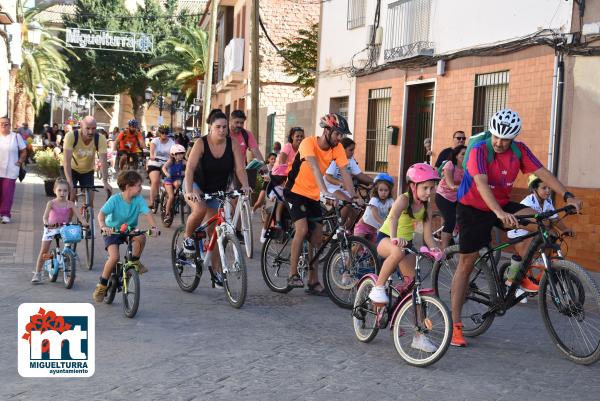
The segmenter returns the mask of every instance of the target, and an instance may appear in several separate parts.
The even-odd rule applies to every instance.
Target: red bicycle
[[[235,234],[235,227],[226,219],[225,206],[231,199],[241,196],[242,192],[232,191],[230,192],[219,192],[203,195],[204,200],[215,199],[219,200],[219,207],[217,213],[194,231],[195,255],[187,256],[184,251],[183,244],[185,227],[181,226],[174,232],[171,249],[173,269],[176,281],[181,289],[187,292],[193,292],[199,284],[204,266],[208,268],[211,279],[212,287],[223,286],[228,301],[234,308],[240,308],[244,305],[247,289],[247,274],[245,262],[239,242]],[[221,273],[211,265],[212,255],[217,245],[221,264]],[[214,223],[214,228],[211,237],[207,238],[207,228]]]

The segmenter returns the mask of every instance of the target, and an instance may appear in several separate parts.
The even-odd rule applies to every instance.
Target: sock
[[[107,286],[108,284],[108,279],[101,277],[100,278],[100,284],[105,285],[103,286]]]
[[[132,262],[138,261],[140,258],[139,256],[132,256],[131,259]]]

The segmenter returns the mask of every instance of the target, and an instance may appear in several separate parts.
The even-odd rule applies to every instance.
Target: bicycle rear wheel
[[[369,297],[370,290],[375,286],[375,281],[370,277],[364,280],[359,286],[355,297],[352,315],[353,319],[353,325],[356,338],[360,341],[366,343],[371,342],[376,336],[379,329],[377,325],[377,313]]]
[[[85,208],[84,215],[85,220],[87,221],[89,225],[85,238],[86,258],[87,266],[88,270],[91,270],[93,266],[94,256],[94,239],[95,235],[94,220],[94,212],[93,207],[89,206]]]
[[[185,254],[183,249],[184,229],[185,231],[185,226],[179,226],[173,234],[171,249],[172,266],[176,281],[182,290],[188,292],[193,292],[199,284],[202,273],[202,266],[196,262],[195,258],[188,258]]]
[[[452,322],[450,314],[446,306],[436,297],[421,294],[421,304],[415,304],[411,298],[402,305],[395,319],[393,329],[394,346],[401,357],[410,365],[420,367],[428,366],[438,361],[445,353],[449,347],[452,333]],[[419,322],[419,328],[415,327],[415,313]],[[432,346],[431,350],[426,348]]]
[[[244,239],[244,244],[246,255],[249,259],[253,257],[253,238],[252,221],[250,208],[248,202],[244,201],[242,205],[241,214],[241,219],[242,232]]]
[[[356,292],[356,285],[363,276],[368,273],[376,273],[378,260],[377,253],[372,243],[361,237],[350,236],[348,239],[348,246],[344,245],[342,240],[338,241],[329,253],[323,271],[323,283],[328,292],[330,298],[335,304],[343,308],[352,309]],[[345,256],[345,264],[342,258],[343,253]]]
[[[70,252],[63,252],[63,278],[64,284],[66,289],[71,289],[74,283],[76,275],[76,261],[75,254]]]
[[[138,311],[140,299],[140,290],[141,292],[139,274],[135,267],[131,267],[126,270],[123,279],[123,310],[126,317],[133,318]]]
[[[545,272],[539,286],[539,306],[545,326],[554,343],[561,352],[573,362],[584,365],[588,365],[597,362],[600,357],[600,292],[595,282],[583,268],[572,262],[565,260],[551,260],[551,270]],[[550,282],[550,274],[555,278],[557,294],[553,291]]]
[[[241,308],[245,301],[247,290],[247,272],[245,262],[239,242],[235,236],[230,234],[226,234],[223,243],[225,266],[222,266],[223,270],[223,285],[228,302],[235,308]]]
[[[486,262],[481,260],[474,268],[470,276],[466,291],[465,300],[461,312],[461,320],[463,324],[463,332],[465,336],[474,337],[483,334],[491,325],[495,317],[494,313],[489,315],[484,319],[480,318],[489,308],[496,298],[496,287]],[[445,251],[446,258],[435,263],[432,272],[432,284],[436,294],[446,305],[451,305],[451,285],[458,265],[459,257],[459,252],[458,245],[448,247]]]
[[[263,245],[261,259],[261,271],[266,284],[273,292],[285,293],[290,292],[292,288],[288,286],[287,282],[289,273],[290,265],[291,237],[290,232],[284,232],[280,238],[268,238]]]

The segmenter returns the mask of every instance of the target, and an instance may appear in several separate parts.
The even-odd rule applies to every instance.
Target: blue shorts
[[[218,199],[211,199],[209,200],[203,200],[209,209],[218,209],[220,205],[220,203]],[[201,192],[201,190],[197,183],[193,182],[193,189],[198,191]],[[186,191],[185,188],[185,182],[186,181],[182,182],[182,188],[185,194]]]
[[[380,231],[378,231],[375,243],[376,248],[377,247],[380,241],[385,238],[390,238],[390,236]],[[407,245],[406,246],[407,248],[411,248],[413,245],[413,244],[412,240],[409,240]]]
[[[109,246],[114,245],[120,246],[122,244],[126,242],[126,237],[120,234],[110,234],[112,235],[104,236],[105,250],[107,250]]]

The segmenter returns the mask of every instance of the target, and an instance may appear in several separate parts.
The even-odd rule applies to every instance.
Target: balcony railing
[[[388,5],[384,58],[386,62],[421,55],[433,55],[434,51],[434,44],[429,40],[431,7],[432,0],[399,0]]]

